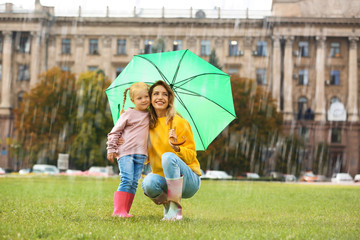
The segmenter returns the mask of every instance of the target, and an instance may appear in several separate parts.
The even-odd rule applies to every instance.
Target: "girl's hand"
[[[116,153],[109,153],[107,154],[107,158],[112,164],[114,161],[115,158],[116,160]]]
[[[118,144],[120,147],[120,145],[124,144],[125,141],[124,140],[121,136],[118,140]]]
[[[172,144],[170,140],[170,138],[173,142],[177,142],[177,136],[175,132],[175,129],[170,129],[169,134],[169,142],[170,146],[174,149],[175,152],[179,152],[180,151],[180,147]]]

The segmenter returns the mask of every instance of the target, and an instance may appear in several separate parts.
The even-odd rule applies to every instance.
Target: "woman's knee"
[[[161,176],[155,174],[149,173],[144,179],[142,183],[142,188],[145,195],[152,198],[156,197],[161,194],[162,191]]]
[[[162,163],[163,169],[169,167],[167,166],[175,165],[176,163],[176,159],[177,155],[171,152],[167,152],[163,154],[161,159],[162,161]]]

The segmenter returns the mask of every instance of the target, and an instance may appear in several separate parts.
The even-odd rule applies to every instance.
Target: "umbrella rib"
[[[171,84],[174,85],[175,79],[176,81],[177,76],[180,66],[181,63],[185,55],[188,51],[188,49],[186,49],[179,62],[176,70]]]
[[[186,90],[183,92],[179,92],[178,89],[176,93],[180,93],[182,94],[189,95],[193,96],[202,97],[209,101],[213,103],[227,112],[231,115],[235,117],[237,116],[233,114],[229,111],[223,107],[219,104],[205,96],[199,94],[195,92],[190,91],[179,87],[179,89]]]
[[[180,87],[185,84],[191,81],[200,76],[209,75],[213,75],[228,76],[227,74],[215,73],[201,73],[203,74],[199,74],[186,79],[182,80],[178,82],[177,82],[176,86],[173,87],[176,88]]]
[[[204,150],[206,148],[201,137],[200,133],[194,120],[188,109],[185,105],[181,98],[179,97],[177,92],[173,92],[175,93],[175,97],[177,98],[179,102],[184,108],[188,114],[195,127],[195,129],[203,146]]]
[[[169,85],[170,83],[166,77],[165,76],[160,70],[153,62],[146,58],[140,55],[137,55],[135,56],[143,59],[147,61],[154,66],[159,73],[165,82],[166,81]]]
[[[113,89],[120,87],[124,85],[130,84],[130,85],[134,83],[137,83],[135,82],[128,82],[124,83],[114,86],[110,88],[110,87],[105,90],[105,92],[107,92]],[[152,84],[154,83],[152,82],[144,82],[151,85]]]

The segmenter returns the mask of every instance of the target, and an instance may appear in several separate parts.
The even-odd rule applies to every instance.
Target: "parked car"
[[[251,172],[248,172],[240,174],[237,178],[242,179],[257,179],[261,177],[256,173]]]
[[[228,174],[224,171],[214,170],[207,170],[205,174],[200,177],[200,178],[205,179],[232,179],[232,176]]]
[[[32,168],[32,172],[35,173],[40,173],[52,175],[59,174],[60,171],[59,170],[55,165],[39,164],[35,164]]]
[[[84,175],[97,176],[108,176],[113,175],[113,171],[111,166],[109,167],[91,166],[88,171],[85,171]]]
[[[358,175],[355,175],[354,180],[356,182],[360,182],[360,174],[356,174]]]
[[[4,175],[6,173],[5,170],[6,169],[0,168],[0,175]]]
[[[312,171],[309,171],[305,172],[301,175],[300,180],[302,182],[317,182],[318,180],[318,179],[314,174]]]
[[[27,174],[29,174],[31,172],[31,168],[27,168],[23,169],[20,169],[19,172],[20,175]]]
[[[324,175],[316,175],[318,183],[319,182],[327,182],[328,180],[328,178]]]
[[[284,175],[283,174],[279,172],[272,171],[266,176],[268,176],[273,180],[282,181],[284,179]]]
[[[334,173],[331,179],[331,182],[335,183],[352,182],[353,182],[353,179],[350,174],[346,173]]]
[[[84,174],[83,171],[79,170],[68,169],[65,171],[65,175],[76,176],[82,175]]]
[[[284,174],[284,181],[287,182],[296,182],[297,180],[296,176],[291,174]]]

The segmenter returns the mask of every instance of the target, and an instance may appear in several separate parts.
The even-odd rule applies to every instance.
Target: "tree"
[[[157,39],[156,44],[155,43],[152,47],[152,51],[153,53],[157,53],[164,52],[166,47],[165,42],[161,37]]]
[[[75,75],[68,72],[62,72],[60,68],[53,68],[39,75],[40,82],[35,87],[25,94],[23,99],[18,108],[14,110],[15,116],[14,126],[15,128],[16,141],[20,146],[18,153],[18,158],[22,160],[25,165],[38,162],[51,163],[55,165],[58,153],[65,152],[67,147],[71,143],[71,138],[68,134],[68,124],[70,116],[74,113],[75,109],[76,90],[75,87]]]
[[[73,130],[74,139],[70,147],[70,158],[74,163],[76,168],[87,169],[93,165],[101,166],[105,164],[106,154],[106,148],[107,134],[111,129],[113,125],[109,106],[107,102],[107,98],[104,90],[110,85],[110,81],[106,80],[104,73],[100,70],[81,74],[76,82],[76,86],[79,92],[76,102],[76,116],[71,120],[70,125]]]
[[[261,174],[266,170],[271,149],[276,145],[281,130],[282,120],[282,115],[276,111],[276,107],[270,93],[264,90],[261,86],[257,86],[255,81],[246,78],[242,78],[238,75],[231,75],[232,91],[237,118],[215,139],[206,152],[199,152],[198,154],[201,165],[210,168],[214,168],[219,167],[230,172],[234,175],[238,174],[239,172],[254,171]]]
[[[209,63],[221,70],[222,70],[222,68],[219,64],[218,58],[217,58],[215,49],[212,49],[211,53],[209,57]]]

